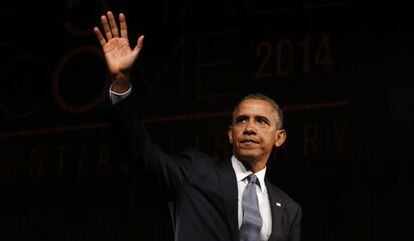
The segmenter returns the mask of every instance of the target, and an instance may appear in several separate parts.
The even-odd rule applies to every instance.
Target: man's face
[[[233,115],[232,125],[228,131],[229,140],[233,147],[234,153],[239,160],[245,162],[262,162],[265,164],[273,148],[282,145],[286,137],[286,131],[277,129],[278,119],[276,112],[270,103],[264,100],[258,99],[248,99],[241,102],[236,109]]]

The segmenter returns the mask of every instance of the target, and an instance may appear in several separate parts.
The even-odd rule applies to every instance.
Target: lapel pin
[[[281,207],[282,206],[281,203],[277,202],[276,201],[276,206]]]

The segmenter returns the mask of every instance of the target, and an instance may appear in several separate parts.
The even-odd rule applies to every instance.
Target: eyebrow
[[[267,123],[269,124],[271,123],[269,119],[270,118],[265,117],[267,116],[258,115],[254,117],[257,120],[263,120]],[[234,118],[234,119],[236,122],[242,120],[248,119],[249,118],[248,115],[239,115]]]

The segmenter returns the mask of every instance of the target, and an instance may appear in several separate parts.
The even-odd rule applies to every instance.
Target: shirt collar
[[[247,169],[246,168],[242,163],[241,161],[240,161],[233,155],[231,159],[232,165],[236,175],[237,182],[239,182],[243,180],[248,176],[253,173],[253,172]],[[266,168],[267,170],[266,165],[263,169],[258,172],[255,173],[260,182],[260,186],[262,191],[264,191],[265,185],[264,178],[265,180]]]

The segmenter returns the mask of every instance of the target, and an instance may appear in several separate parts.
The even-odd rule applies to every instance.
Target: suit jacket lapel
[[[219,176],[221,183],[222,192],[224,204],[226,212],[228,224],[233,238],[233,240],[238,240],[239,231],[238,226],[238,219],[237,210],[238,198],[237,179],[230,161],[221,163],[219,167]]]
[[[283,204],[279,197],[278,193],[272,188],[272,184],[270,184],[266,179],[266,184],[269,197],[270,207],[272,215],[272,232],[270,238],[269,236],[269,241],[274,241],[278,240],[279,235],[280,236],[282,229],[281,230],[282,220]]]

